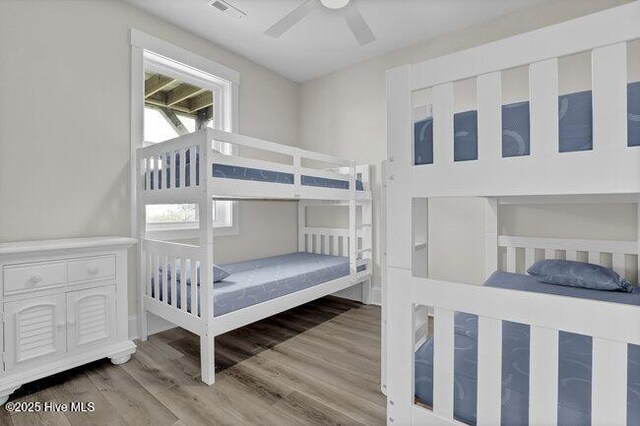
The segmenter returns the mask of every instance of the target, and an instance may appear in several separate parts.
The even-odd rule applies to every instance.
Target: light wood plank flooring
[[[8,413],[4,408],[0,410],[0,425],[198,425],[202,424],[223,425],[376,425],[385,423],[385,400],[380,391],[380,307],[367,306],[333,297],[327,297],[216,338],[216,383],[209,388],[199,380],[199,339],[187,331],[175,329],[151,336],[147,342],[137,342],[138,350],[129,362],[120,366],[112,366],[108,360],[100,361],[26,385],[15,393],[10,401],[93,401],[96,408],[94,413]]]

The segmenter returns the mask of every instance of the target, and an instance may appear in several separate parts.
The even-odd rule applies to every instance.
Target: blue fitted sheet
[[[294,176],[292,173],[267,170],[218,164],[212,164],[212,176],[218,178],[223,178],[267,182],[292,185],[294,184]],[[349,181],[345,180],[325,178],[307,175],[302,175],[301,180],[301,185],[338,189],[349,189]],[[175,186],[180,186],[180,180],[181,170],[171,166],[171,160],[168,156],[166,159],[166,166],[161,172],[169,175],[169,182],[174,182],[171,173],[174,173],[175,182]],[[187,157],[185,166],[186,170],[185,182],[186,186],[190,186],[190,158],[187,151]],[[363,191],[364,187],[362,181],[356,179],[356,191]],[[155,174],[152,173],[150,181],[151,189],[155,188],[154,184]],[[196,169],[196,181],[198,185],[200,178],[199,166]],[[196,154],[196,163],[199,164],[199,154]],[[178,153],[177,158],[177,162],[181,161]],[[164,176],[161,176],[162,183]]]
[[[562,331],[559,335],[558,425],[591,425],[591,337]],[[502,352],[502,425],[528,425],[529,355],[529,325],[503,321]],[[454,416],[467,424],[476,424],[477,383],[477,345],[478,327],[477,316],[458,312],[455,314],[454,359]],[[584,289],[541,283],[530,276],[500,272],[495,272],[484,285],[500,288],[585,298],[640,306],[640,288],[629,293]],[[415,353],[415,382],[416,396],[421,402],[431,405],[433,400],[433,340],[429,338]],[[628,425],[640,425],[640,346],[628,345]]]
[[[222,281],[214,283],[214,315],[218,316],[273,299],[326,282],[349,275],[349,261],[347,257],[300,252],[228,264],[218,265],[231,274]],[[191,273],[186,273],[187,293],[187,310],[191,313]],[[176,285],[177,291],[177,307],[181,307],[181,293],[182,275],[177,271]],[[170,287],[171,274],[168,272],[168,301],[171,302],[171,294]],[[164,275],[161,269],[160,282]],[[152,294],[155,294],[155,289],[152,285]],[[198,294],[200,294],[200,287],[198,283]],[[200,314],[200,305],[197,312]]]
[[[585,91],[559,96],[558,100],[559,114],[559,152],[568,152],[590,150],[593,146],[592,91]],[[530,154],[530,102],[520,102],[502,106],[502,157],[524,156]],[[478,156],[477,111],[467,111],[454,114],[454,161],[476,160]],[[433,117],[414,123],[414,164],[433,164]],[[640,146],[640,82],[627,84],[628,124],[628,146]]]

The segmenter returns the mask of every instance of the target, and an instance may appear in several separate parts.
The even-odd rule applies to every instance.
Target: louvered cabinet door
[[[115,341],[116,335],[116,303],[114,286],[107,286],[67,293],[67,314],[68,318],[67,333],[67,344],[69,352],[85,349],[90,346],[101,345]]]
[[[24,366],[32,366],[63,354],[66,352],[66,323],[65,300],[64,294],[35,298],[5,303],[5,367],[7,371]]]

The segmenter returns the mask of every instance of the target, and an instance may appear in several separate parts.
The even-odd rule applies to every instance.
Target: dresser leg
[[[18,386],[16,387],[5,388],[1,390],[0,391],[0,407],[4,405],[8,400],[11,395],[12,394],[20,387]]]
[[[110,358],[112,363],[112,364],[117,365],[123,364],[130,360],[131,356],[131,354],[129,354],[127,355],[118,357],[114,357]]]

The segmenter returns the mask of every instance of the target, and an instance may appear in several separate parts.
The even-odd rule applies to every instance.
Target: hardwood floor
[[[60,403],[74,401],[91,401],[95,403],[94,413],[8,413],[6,409],[0,410],[0,425],[197,425],[201,424],[224,425],[253,424],[272,425],[373,425],[385,423],[385,399],[380,390],[380,307],[367,306],[333,297],[327,297],[216,338],[216,382],[211,388],[199,381],[199,342],[198,337],[178,328],[151,336],[147,342],[137,342],[138,350],[129,362],[120,366],[112,366],[107,359],[23,386],[9,401],[53,401]]]

